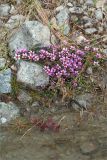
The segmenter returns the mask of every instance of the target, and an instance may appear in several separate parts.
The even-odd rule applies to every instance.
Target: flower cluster
[[[40,49],[38,53],[24,49],[17,50],[15,55],[15,59],[19,60],[20,59],[28,60],[36,62],[42,62],[44,66],[43,67],[44,71],[51,77],[55,80],[59,79],[60,78],[64,80],[71,79],[69,80],[73,80],[74,77],[78,76],[78,75],[82,68],[85,61],[85,59],[86,55],[90,52],[95,52],[95,60],[102,58],[102,55],[99,53],[97,48],[84,47],[82,50],[78,49],[74,46],[60,48],[60,46],[56,45],[51,45],[45,48]]]

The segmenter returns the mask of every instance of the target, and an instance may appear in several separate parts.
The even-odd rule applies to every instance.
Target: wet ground
[[[93,109],[89,111],[85,111],[82,117],[82,119],[79,112],[74,112],[74,113],[69,110],[66,110],[66,112],[56,114],[52,115],[55,121],[59,122],[61,126],[59,132],[54,132],[48,131],[42,132],[36,127],[32,128],[24,137],[23,134],[18,133],[14,130],[9,129],[9,127],[2,127],[0,130],[0,160],[107,160],[107,121],[106,112],[103,107],[103,113],[105,114],[100,114],[94,111],[94,109]]]

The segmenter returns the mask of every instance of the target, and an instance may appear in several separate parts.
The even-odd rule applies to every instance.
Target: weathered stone
[[[56,15],[57,23],[64,35],[67,35],[68,34],[70,30],[69,19],[69,10],[66,8],[63,9]]]
[[[105,49],[104,48],[103,53],[107,55],[107,49]]]
[[[76,41],[78,45],[79,44],[86,42],[86,38],[82,35],[78,35],[80,36],[76,37]]]
[[[6,63],[6,59],[4,58],[0,58],[0,69],[4,68]]]
[[[36,87],[40,86],[44,86],[48,84],[49,82],[49,78],[45,73],[40,65],[33,63],[22,61],[21,60],[19,67],[19,69],[17,75],[17,81],[18,81],[25,84],[27,86],[31,87],[32,89],[36,89]]]
[[[21,4],[23,0],[16,0],[17,4]]]
[[[89,6],[94,6],[94,4],[93,0],[86,0],[86,5]]]
[[[67,3],[68,8],[69,7],[73,7],[73,4],[71,3]]]
[[[0,73],[0,93],[10,93],[11,91],[11,70],[9,69],[5,69],[7,70],[2,70]]]
[[[11,16],[7,23],[5,25],[7,28],[12,29],[21,25],[22,25],[25,19],[26,18],[22,15],[14,15],[16,16]]]
[[[25,91],[24,90],[20,90],[19,95],[18,93],[17,99],[22,103],[26,104],[32,101],[32,97]]]
[[[65,6],[61,5],[59,6],[54,10],[57,12],[59,12],[65,8],[63,7]]]
[[[18,115],[19,117],[19,109],[18,108],[14,103],[10,102],[8,103],[0,102],[0,124],[3,124],[10,121],[10,120],[15,119]]]
[[[93,67],[88,67],[86,71],[87,73],[87,74],[91,75],[93,73],[92,68]]]
[[[1,4],[0,7],[0,16],[8,16],[9,14],[9,12],[11,8],[9,4]]]
[[[82,143],[80,147],[82,153],[88,155],[86,154],[91,154],[95,152],[96,150],[97,152],[98,146],[92,142],[89,142],[85,141],[87,142]]]
[[[28,49],[35,46],[35,45],[39,44],[42,46],[40,47],[45,46],[46,46],[50,44],[50,31],[48,27],[44,25],[37,21],[26,21],[20,29],[11,37],[9,41],[10,54],[13,58],[14,57],[15,51],[15,50],[19,49],[24,48]]]
[[[85,33],[88,35],[90,35],[97,32],[97,29],[95,28],[87,28],[86,30],[85,28]]]
[[[0,20],[0,27],[3,27],[3,22],[4,21]]]
[[[101,9],[100,8],[95,11],[95,16],[97,20],[102,20],[103,18],[103,13]]]
[[[11,5],[11,8],[9,12],[10,14],[14,14],[18,12],[17,11],[13,5]]]
[[[90,22],[86,23],[84,26],[85,28],[92,27],[94,25]]]
[[[73,8],[69,8],[69,11],[74,14],[82,14],[83,13],[83,9],[80,7],[71,7]]]
[[[72,107],[77,110],[79,109],[86,108],[90,107],[92,105],[93,101],[93,95],[89,94],[91,93],[87,93],[83,95],[78,95],[75,99],[81,106],[83,108],[79,108],[81,107],[79,106],[75,103],[72,104]]]

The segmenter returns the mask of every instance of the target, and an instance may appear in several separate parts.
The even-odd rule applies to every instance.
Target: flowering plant
[[[68,47],[66,46],[62,48],[58,45],[51,45],[47,47],[41,49],[37,52],[31,50],[23,49],[17,50],[15,54],[15,59],[18,60],[20,59],[33,61],[34,62],[41,62],[43,65],[43,69],[49,76],[52,81],[56,83],[60,78],[65,84],[68,80],[74,87],[77,86],[77,83],[75,79],[79,74],[81,71],[83,66],[86,61],[87,54],[91,56],[90,53],[93,53],[94,57],[93,55],[92,62],[91,60],[92,65],[98,64],[99,60],[103,58],[103,56],[99,53],[99,49],[97,48],[85,47],[82,49],[81,50],[77,48],[74,46],[70,46]]]

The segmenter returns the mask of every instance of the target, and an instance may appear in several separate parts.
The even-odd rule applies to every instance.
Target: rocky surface
[[[15,49],[16,50],[21,48],[25,48],[28,49],[32,47],[35,47],[35,45],[40,44],[42,45],[40,46],[46,46],[50,44],[50,31],[48,27],[44,25],[37,21],[28,21],[26,22],[25,22],[21,28],[11,37],[9,41],[10,54],[13,58],[14,56]]]
[[[62,9],[60,11],[56,16],[57,23],[60,28],[61,32],[65,35],[67,35],[68,34],[70,30],[69,19],[69,10],[66,8]],[[57,10],[58,10],[58,9],[57,8]]]
[[[22,25],[24,21],[25,17],[22,15],[14,15],[16,16],[11,16],[7,23],[4,25],[9,29],[15,29],[13,28],[18,27]]]
[[[21,103],[26,104],[31,102],[32,101],[32,97],[25,91],[24,90],[20,90],[18,94],[17,98]]]
[[[8,68],[8,69],[0,71],[0,93],[10,93],[12,89],[11,86],[11,69]]]
[[[8,16],[11,8],[9,4],[1,4],[0,7],[0,16]]]
[[[4,58],[0,58],[0,69],[4,68],[6,64],[6,59]]]
[[[0,124],[4,124],[9,122],[14,119],[18,116],[19,116],[19,109],[18,108],[14,103],[10,102],[8,103],[0,102]]]
[[[35,89],[40,86],[44,86],[48,84],[49,82],[49,78],[44,72],[41,66],[37,64],[23,61],[21,61],[20,64],[17,74],[17,81],[22,83],[26,85],[27,86],[32,87],[30,88]]]
[[[86,109],[90,107],[91,107],[91,106],[93,103],[94,98],[92,94],[88,93],[80,95],[79,95],[75,97],[75,101],[76,99],[77,101],[81,106],[81,107],[76,104],[77,103],[72,103],[72,107],[77,110],[80,109],[81,111],[82,108]]]

